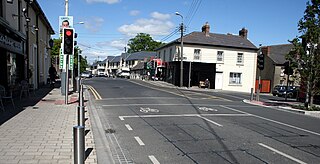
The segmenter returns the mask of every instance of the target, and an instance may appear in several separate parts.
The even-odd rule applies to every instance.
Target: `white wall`
[[[210,46],[212,47],[206,46],[196,46],[184,45],[183,53],[184,61],[200,62],[205,63],[216,63],[216,72],[223,72],[223,85],[222,90],[236,91],[243,92],[251,92],[251,88],[255,87],[257,56],[256,50],[248,50],[232,48],[225,48]],[[171,60],[169,57],[170,47],[172,50],[172,56],[178,53],[180,45],[173,45],[162,49],[157,52],[157,55],[162,59],[164,59],[164,49],[166,52],[166,58],[165,56],[166,61],[174,61],[174,56]],[[230,77],[230,72],[241,73],[241,84],[237,84],[237,85],[229,83]],[[217,62],[217,54],[219,50],[224,52],[223,62]],[[201,52],[199,60],[194,60],[194,50],[199,48]],[[244,57],[243,58],[243,64],[237,64],[237,57],[238,53],[243,53]]]

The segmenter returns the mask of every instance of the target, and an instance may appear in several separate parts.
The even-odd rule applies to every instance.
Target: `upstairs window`
[[[200,60],[201,49],[194,49],[194,60]]]
[[[243,53],[238,53],[237,56],[237,64],[243,64],[244,62],[244,57]]]
[[[224,54],[224,52],[222,51],[218,51],[217,54],[217,62],[223,62]]]

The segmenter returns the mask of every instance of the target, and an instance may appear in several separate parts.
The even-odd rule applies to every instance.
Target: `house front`
[[[199,86],[200,81],[205,81],[207,78],[210,82],[210,88],[223,90],[245,92],[250,92],[255,86],[257,59],[257,47],[250,42],[247,38],[248,31],[244,28],[239,31],[239,35],[210,33],[210,26],[207,22],[202,28],[202,32],[193,32],[184,36],[183,37],[183,73],[182,77],[183,85],[188,87]],[[157,57],[166,62],[165,81],[169,82],[175,85],[179,85],[181,76],[180,74],[181,68],[180,54],[181,50],[181,39],[177,39],[157,49]]]

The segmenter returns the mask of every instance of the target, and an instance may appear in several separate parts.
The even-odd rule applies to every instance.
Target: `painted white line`
[[[198,116],[198,117],[203,119],[209,122],[218,126],[222,127],[224,125],[222,125],[211,120],[201,116]]]
[[[144,146],[145,145],[141,139],[138,137],[136,136],[134,137],[140,146]]]
[[[259,145],[264,147],[272,151],[281,155],[294,161],[300,164],[307,164],[307,163],[293,157],[280,151],[273,148],[262,143],[258,143]]]
[[[166,117],[191,117],[208,116],[221,116],[232,117],[237,116],[235,117],[243,116],[248,117],[246,116],[251,116],[251,114],[199,114],[201,115],[197,114],[182,114],[180,115],[135,115],[127,116],[129,115],[125,116],[119,116],[120,120],[124,120],[126,118],[149,118]]]
[[[160,162],[152,155],[150,156],[148,156],[150,160],[151,160],[153,164],[160,164]]]
[[[320,133],[315,132],[301,128],[291,125],[277,121],[270,119],[260,116],[252,114],[246,112],[240,111],[239,110],[228,107],[221,105],[220,106],[225,108],[228,109],[239,112],[241,113],[250,115],[254,117],[262,119],[268,121],[278,124],[282,125],[295,129],[299,130],[312,134],[319,136],[320,136]]]
[[[126,128],[130,131],[132,131],[133,130],[129,124],[125,124]]]

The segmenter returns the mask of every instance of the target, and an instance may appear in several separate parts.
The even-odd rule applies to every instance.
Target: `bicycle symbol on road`
[[[157,113],[160,111],[158,109],[154,109],[148,108],[150,107],[144,108],[140,107],[140,112],[146,113],[150,112]]]
[[[215,109],[214,109],[206,107],[198,107],[199,110],[206,111],[206,112],[211,111],[215,111],[215,112],[219,110]]]

